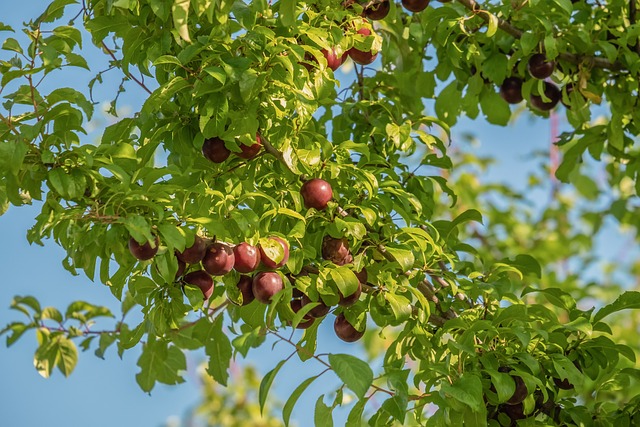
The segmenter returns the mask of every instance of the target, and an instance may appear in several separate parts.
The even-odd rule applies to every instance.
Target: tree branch
[[[595,56],[571,54],[572,53],[560,53],[559,56],[560,59],[573,64],[579,64],[585,62],[589,63],[593,67],[598,68],[609,69],[613,71],[618,71],[624,68],[620,62],[612,62],[604,58]],[[520,39],[524,33],[523,31],[513,25],[509,21],[499,18],[498,19],[498,28],[517,39]],[[474,13],[486,22],[489,23],[491,14],[489,12],[477,13],[480,8],[479,4],[474,0],[456,0],[461,4]]]
[[[121,68],[120,68],[125,75],[125,76],[129,78],[135,82],[145,90],[148,94],[152,94],[152,91],[140,80],[131,74],[126,72]],[[110,56],[113,60],[117,62],[119,61],[116,57],[113,51],[106,45],[104,41],[101,41],[101,44],[104,49]]]

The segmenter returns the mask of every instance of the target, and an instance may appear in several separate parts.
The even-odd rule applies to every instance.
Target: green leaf
[[[194,327],[193,337],[198,340],[204,345],[206,354],[209,358],[207,372],[219,383],[226,386],[229,377],[228,370],[233,352],[230,340],[227,335],[223,330],[223,316],[219,315],[212,323],[206,318],[201,318]]]
[[[283,27],[289,27],[296,25],[296,0],[280,0],[279,4],[280,6],[279,10],[279,14]]]
[[[538,34],[530,31],[526,31],[528,32],[524,32],[520,40],[520,44],[522,49],[522,54],[525,56],[529,55],[536,47],[538,45],[539,39]]]
[[[396,395],[391,397],[383,402],[382,407],[385,410],[392,416],[401,423],[404,424],[405,419],[407,412],[408,400],[406,395]]]
[[[388,292],[385,294],[385,298],[389,304],[395,318],[396,323],[398,324],[407,320],[408,320],[412,313],[412,309],[411,302],[406,297]]]
[[[520,254],[516,256],[515,260],[511,260],[507,259],[502,261],[503,263],[508,264],[515,267],[519,270],[524,274],[534,274],[536,277],[541,278],[542,272],[541,266],[535,258],[530,255]]]
[[[349,268],[342,266],[335,268],[330,269],[330,275],[331,279],[335,282],[339,290],[344,297],[350,296],[357,290],[358,286],[358,280],[356,275]]]
[[[98,16],[87,21],[85,25],[86,29],[91,33],[94,41],[98,44],[111,33],[122,34],[131,27],[125,17],[115,16]]]
[[[561,308],[567,311],[572,311],[576,306],[575,299],[571,295],[564,291],[558,288],[536,289],[528,287],[523,290],[522,295],[535,292],[542,293],[549,302],[557,307]]]
[[[313,381],[315,381],[320,375],[316,375],[305,380],[295,389],[287,400],[282,410],[284,423],[288,427],[291,415],[296,403],[300,397]]]
[[[65,337],[60,337],[58,341],[58,349],[59,355],[58,359],[57,366],[61,373],[67,378],[73,371],[77,363],[78,358],[78,354],[77,349],[74,343],[70,340]]]
[[[2,47],[3,50],[14,51],[21,54],[23,53],[23,51],[19,43],[16,39],[12,38],[8,38],[3,42]]]
[[[345,354],[329,354],[329,362],[333,370],[344,383],[348,387],[354,392],[359,399],[362,399],[371,386],[373,381],[373,372],[369,364],[353,356]]]
[[[491,123],[503,126],[507,125],[511,116],[511,111],[509,106],[499,94],[492,89],[487,92],[483,92],[480,99],[481,107],[489,123]]]
[[[403,271],[407,271],[414,267],[415,259],[413,252],[409,250],[405,249],[397,248],[389,246],[384,247],[388,253],[392,255],[395,260],[399,263]]]
[[[140,372],[136,375],[136,380],[143,391],[149,392],[153,389],[155,382],[159,382],[170,385],[184,382],[179,372],[186,370],[186,360],[183,352],[178,348],[174,346],[169,346],[169,343],[164,341],[149,341],[143,347],[142,354],[138,360],[137,365],[141,368]]]
[[[180,66],[182,66],[182,64],[179,59],[174,56],[170,55],[163,55],[159,57],[153,62],[154,67],[155,66],[156,66],[164,64],[172,64]]]
[[[628,309],[640,309],[640,292],[636,291],[626,291],[621,295],[612,303],[601,308],[593,317],[592,323],[597,323],[605,317],[616,312]]]
[[[452,384],[449,384],[445,382],[441,385],[441,392],[455,399],[459,402],[469,407],[474,411],[479,411],[484,404],[482,390],[482,384],[479,377],[472,373],[464,373],[457,381]]]
[[[487,14],[489,18],[488,27],[486,32],[486,36],[489,37],[493,37],[497,31],[499,22],[498,17],[493,14],[487,12],[486,14]]]
[[[173,20],[174,26],[178,32],[181,38],[188,42],[192,42],[189,35],[188,23],[190,0],[174,0],[174,3],[172,7]]]
[[[287,359],[284,359],[279,362],[274,369],[273,369],[264,376],[260,384],[259,391],[259,401],[261,414],[263,413],[264,407],[268,394],[270,388],[277,374],[283,365],[286,363]]]
[[[487,370],[487,371],[491,377],[492,385],[493,383],[495,389],[498,396],[498,402],[503,403],[510,399],[513,395],[516,389],[516,384],[514,380],[510,375],[506,373],[502,373],[496,370]]]
[[[332,408],[327,406],[323,400],[325,395],[321,395],[316,402],[314,416],[314,423],[315,427],[333,427]]]
[[[63,16],[65,7],[71,4],[76,4],[79,2],[76,0],[55,0],[50,3],[45,12],[36,19],[36,23],[46,23],[55,21]]]

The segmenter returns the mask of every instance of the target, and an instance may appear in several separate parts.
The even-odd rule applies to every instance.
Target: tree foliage
[[[42,208],[26,238],[37,245],[50,238],[67,251],[63,268],[104,284],[121,303],[120,313],[79,300],[63,310],[42,306],[34,296],[15,297],[12,307],[27,316],[3,329],[9,346],[31,329],[37,334],[36,367],[45,378],[56,368],[68,376],[78,360],[77,346],[101,356],[113,345],[119,353],[141,345],[137,382],[148,393],[156,383],[178,384],[186,367],[185,351],[205,349],[208,373],[218,384],[228,384],[230,360],[269,345],[268,337],[291,347],[291,353],[266,374],[257,391],[261,408],[279,372],[293,356],[323,369],[295,388],[281,410],[287,424],[298,399],[314,380],[332,371],[344,386],[317,397],[315,424],[331,425],[331,412],[353,394],[348,423],[431,425],[635,425],[638,421],[637,344],[622,342],[626,334],[610,315],[640,306],[638,293],[614,288],[617,279],[604,277],[586,287],[582,269],[598,258],[594,240],[608,217],[635,231],[638,157],[636,145],[640,45],[635,2],[547,0],[479,3],[473,0],[436,3],[415,14],[392,2],[150,0],[53,0],[43,14],[24,25],[25,44],[5,24],[0,69],[4,103],[0,116],[0,211],[38,201]],[[463,115],[503,126],[524,110],[543,117],[563,112],[573,128],[558,140],[562,163],[545,165],[555,176],[532,175],[530,189],[552,187],[550,203],[531,210],[512,187],[488,185],[477,179],[477,171],[492,166],[463,145],[451,144],[451,129]],[[109,58],[109,67],[124,75],[110,108],[115,113],[119,95],[137,85],[146,95],[138,111],[106,127],[95,144],[83,136],[94,113],[93,90],[107,70],[99,71],[86,87],[65,87],[68,68],[90,68],[83,54],[87,37]],[[255,277],[249,290],[239,288],[240,272],[213,273],[213,263],[242,241],[261,248],[264,272],[275,292],[259,296]],[[363,338],[369,362],[346,353],[324,354],[316,335],[321,322],[335,322],[337,334],[349,342]],[[313,177],[331,183],[331,199],[312,208],[300,188]],[[556,64],[550,79],[534,79],[527,69],[530,58],[539,53]],[[348,79],[337,80],[335,70],[355,50],[374,65],[355,66]],[[499,93],[508,78],[516,78],[524,101],[512,109]],[[196,246],[200,238],[208,248],[202,272],[199,259],[186,266],[176,255]],[[375,408],[369,403],[374,395],[385,400]],[[113,317],[113,329],[96,329]],[[369,20],[389,7],[385,19]],[[290,337],[292,325],[307,329]],[[561,263],[570,263],[575,274],[567,274]],[[140,310],[140,321],[127,321]],[[213,290],[206,280],[215,274]]]

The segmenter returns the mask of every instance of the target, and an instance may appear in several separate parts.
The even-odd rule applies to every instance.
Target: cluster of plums
[[[242,306],[251,303],[254,299],[269,305],[273,296],[284,288],[283,277],[275,271],[285,265],[289,257],[289,244],[279,236],[268,237],[274,245],[281,245],[283,257],[278,261],[270,257],[268,249],[243,242],[235,245],[196,236],[192,245],[181,252],[176,251],[178,266],[176,277],[186,284],[198,287],[206,300],[213,294],[214,284],[212,276],[222,276],[234,270],[241,274],[237,285],[242,295]],[[325,210],[333,196],[331,185],[323,179],[316,178],[305,181],[300,190],[305,207],[320,210]],[[347,238],[324,237],[322,247],[322,257],[339,266],[351,263],[353,258],[350,252]],[[129,240],[129,249],[133,256],[140,260],[149,260],[155,256],[159,249],[160,241],[156,235],[154,242],[139,243],[132,236]],[[334,328],[338,337],[347,342],[352,342],[361,338],[364,332],[359,331],[341,314],[336,317]],[[307,313],[297,327],[306,328],[312,325],[316,318],[324,317],[331,309],[319,300],[316,306]],[[356,273],[359,283],[358,288],[352,295],[346,296],[341,295],[339,305],[345,307],[355,304],[359,299],[362,292],[362,286],[367,280],[366,269]],[[307,304],[316,303],[294,287],[294,298],[291,302],[291,308],[295,313]],[[206,140],[211,142],[215,148],[202,149],[205,157],[217,153],[226,149],[223,142],[221,147],[217,137]],[[187,265],[200,267],[184,275]],[[291,283],[295,283],[295,276],[287,275]]]
[[[335,48],[329,50],[323,49],[322,52],[330,68],[335,72],[344,62],[348,56],[356,63],[362,65],[368,65],[374,62],[377,57],[378,53],[371,51],[363,51],[353,47],[341,55]],[[390,10],[390,4],[388,0],[370,5],[363,10],[362,16],[373,21],[384,19],[388,14]],[[402,0],[403,7],[412,12],[419,12],[425,9],[429,5],[429,0]],[[357,29],[356,33],[363,36],[367,37],[373,34],[370,28],[365,26]],[[349,7],[354,1],[347,1],[344,6]],[[306,68],[311,70],[312,64],[305,64]],[[309,55],[304,59],[313,60]]]
[[[516,425],[517,421],[543,413],[553,418],[557,416],[557,412],[560,408],[555,404],[550,396],[545,401],[541,390],[535,390],[535,407],[531,413],[525,415],[524,401],[530,393],[523,379],[516,374],[512,374],[512,368],[508,367],[500,367],[498,371],[504,373],[510,373],[511,377],[515,382],[515,389],[513,395],[504,403],[497,405],[492,405],[487,402],[488,418],[491,419],[499,420],[501,414],[506,415],[510,421],[512,426]],[[552,381],[557,388],[561,390],[570,390],[575,387],[566,379],[562,380],[551,375],[548,378]],[[493,393],[497,392],[492,384],[489,390]],[[574,362],[578,368],[580,367]]]
[[[555,107],[562,99],[562,94],[561,89],[554,84],[548,81],[544,81],[544,94],[548,101],[545,101],[541,95],[531,94],[529,101],[532,106],[537,109],[543,111],[549,111]],[[548,61],[544,54],[540,53],[531,56],[528,62],[527,66],[529,73],[533,78],[542,80],[551,76],[555,69],[556,64],[555,61]],[[517,104],[523,101],[522,89],[523,79],[519,77],[512,76],[505,79],[500,88],[500,94],[504,100],[511,104]],[[573,89],[573,85],[569,83],[565,88],[568,95]]]

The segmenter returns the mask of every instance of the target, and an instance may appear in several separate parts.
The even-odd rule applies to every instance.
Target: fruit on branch
[[[185,271],[186,267],[186,263],[178,259],[177,261],[178,265],[178,268],[175,277],[175,279],[177,279],[183,275]]]
[[[378,53],[374,53],[373,51],[363,51],[353,47],[347,51],[347,52],[353,61],[361,65],[366,65],[370,64],[376,60]],[[370,36],[372,33],[370,29],[365,27],[363,27],[357,30],[357,34],[360,34],[366,36]]]
[[[342,312],[336,318],[334,322],[334,330],[337,336],[342,340],[346,342],[354,342],[362,338],[364,331],[358,331],[354,326],[350,324]]]
[[[385,0],[381,2],[374,4],[364,9],[363,14],[366,18],[373,20],[380,20],[385,18],[389,14],[390,8],[390,2]]]
[[[195,264],[201,261],[204,257],[207,250],[207,241],[199,236],[195,236],[195,239],[193,245],[182,252],[176,252],[176,257],[181,261],[188,264]]]
[[[318,210],[322,210],[326,209],[328,202],[333,198],[332,186],[326,181],[318,178],[314,178],[307,181],[302,185],[300,192],[306,208],[314,208]]]
[[[283,281],[280,275],[275,272],[261,272],[254,276],[252,283],[252,288],[253,294],[257,300],[265,304],[271,303],[271,298],[277,293],[283,289]]]
[[[202,265],[207,272],[212,275],[223,275],[229,273],[234,266],[235,258],[233,251],[226,243],[216,242],[209,246],[202,261]]]
[[[322,255],[323,259],[330,261],[339,266],[341,266],[352,262],[353,258],[350,252],[348,240],[345,238],[338,239],[327,235],[324,237],[322,245]]]
[[[551,76],[554,70],[556,65],[555,61],[547,61],[546,55],[539,53],[535,54],[529,59],[528,66],[529,73],[535,78],[540,79],[544,79]]]
[[[523,419],[527,417],[524,413],[524,407],[523,403],[520,403],[516,405],[504,405],[501,407],[503,413],[509,417],[512,421],[511,425],[516,426],[515,421]]]
[[[255,298],[252,287],[253,285],[253,280],[251,276],[245,275],[241,275],[237,284],[237,286],[240,291],[242,295],[242,306],[250,304]]]
[[[506,403],[509,405],[516,405],[522,403],[529,394],[528,390],[524,382],[520,376],[515,376],[515,375],[511,377],[514,379],[516,387],[514,392],[512,396]]]
[[[548,102],[544,101],[540,95],[536,95],[532,94],[530,100],[531,105],[538,109],[542,111],[548,111],[552,109],[557,105],[561,98],[561,92],[559,88],[553,84],[548,82],[544,82],[544,93],[547,98],[549,98]]]
[[[517,77],[507,77],[503,82],[500,88],[500,94],[503,99],[510,104],[517,104],[523,100],[522,91],[523,80]]]
[[[322,52],[327,61],[328,67],[335,71],[343,64],[346,59],[347,54],[345,53],[339,55],[335,47],[334,47],[329,51],[325,49],[322,49]]]
[[[258,248],[247,243],[244,242],[237,245],[233,248],[234,258],[235,259],[233,268],[240,273],[249,273],[254,271],[259,265],[261,256]]]
[[[339,291],[340,297],[338,304],[343,307],[348,307],[354,305],[359,299],[362,293],[362,286],[367,283],[368,276],[367,272],[364,267],[360,272],[354,273],[358,279],[358,287],[354,293],[346,297]]]
[[[320,298],[317,302],[318,304],[308,312],[309,317],[318,318],[323,317],[329,313],[331,307],[326,305]],[[303,295],[301,300],[302,306],[315,303],[315,302],[310,299],[307,295]]]
[[[285,265],[288,260],[289,256],[289,247],[287,242],[281,238],[276,236],[269,237],[269,239],[279,243],[282,247],[283,254],[283,258],[278,262],[276,262],[276,259],[272,251],[269,250],[269,248],[259,247],[261,258],[262,263],[268,268],[273,269],[279,268]]]
[[[562,380],[558,378],[553,378],[553,381],[556,386],[560,389],[565,390],[570,390],[574,389],[574,385],[570,383],[568,379],[566,378]]]
[[[132,237],[129,239],[128,246],[130,251],[133,256],[139,260],[148,260],[154,257],[157,253],[159,248],[160,242],[158,236],[155,236],[155,239],[153,243],[148,241],[142,244],[138,242]]]
[[[360,271],[355,273],[359,283],[362,285],[366,284],[368,280],[368,273],[366,269],[367,268],[362,268]]]
[[[402,0],[402,4],[404,8],[410,11],[415,13],[423,11],[428,5],[429,4],[429,0]]]
[[[202,152],[203,156],[212,162],[217,163],[222,163],[230,156],[231,152],[226,146],[223,140],[218,137],[214,137],[205,140],[202,148]]]
[[[315,319],[307,314],[306,314],[296,327],[298,329],[306,329],[314,323]],[[294,313],[298,313],[303,306],[303,302],[299,299],[294,299],[290,302],[290,306]]]
[[[241,143],[240,144],[241,153],[235,153],[240,157],[249,160],[254,158],[260,151],[262,147],[262,139],[258,132],[256,135],[256,143],[249,146]]]
[[[205,300],[209,299],[213,292],[214,284],[211,276],[206,272],[202,270],[198,270],[189,273],[185,275],[183,279],[185,283],[196,286],[202,291]]]
[[[348,307],[353,305],[357,302],[358,302],[360,297],[362,293],[362,285],[359,281],[356,291],[352,294],[346,297],[343,296],[341,292],[339,292],[340,296],[340,301],[339,299],[338,305],[342,306],[343,307]]]

